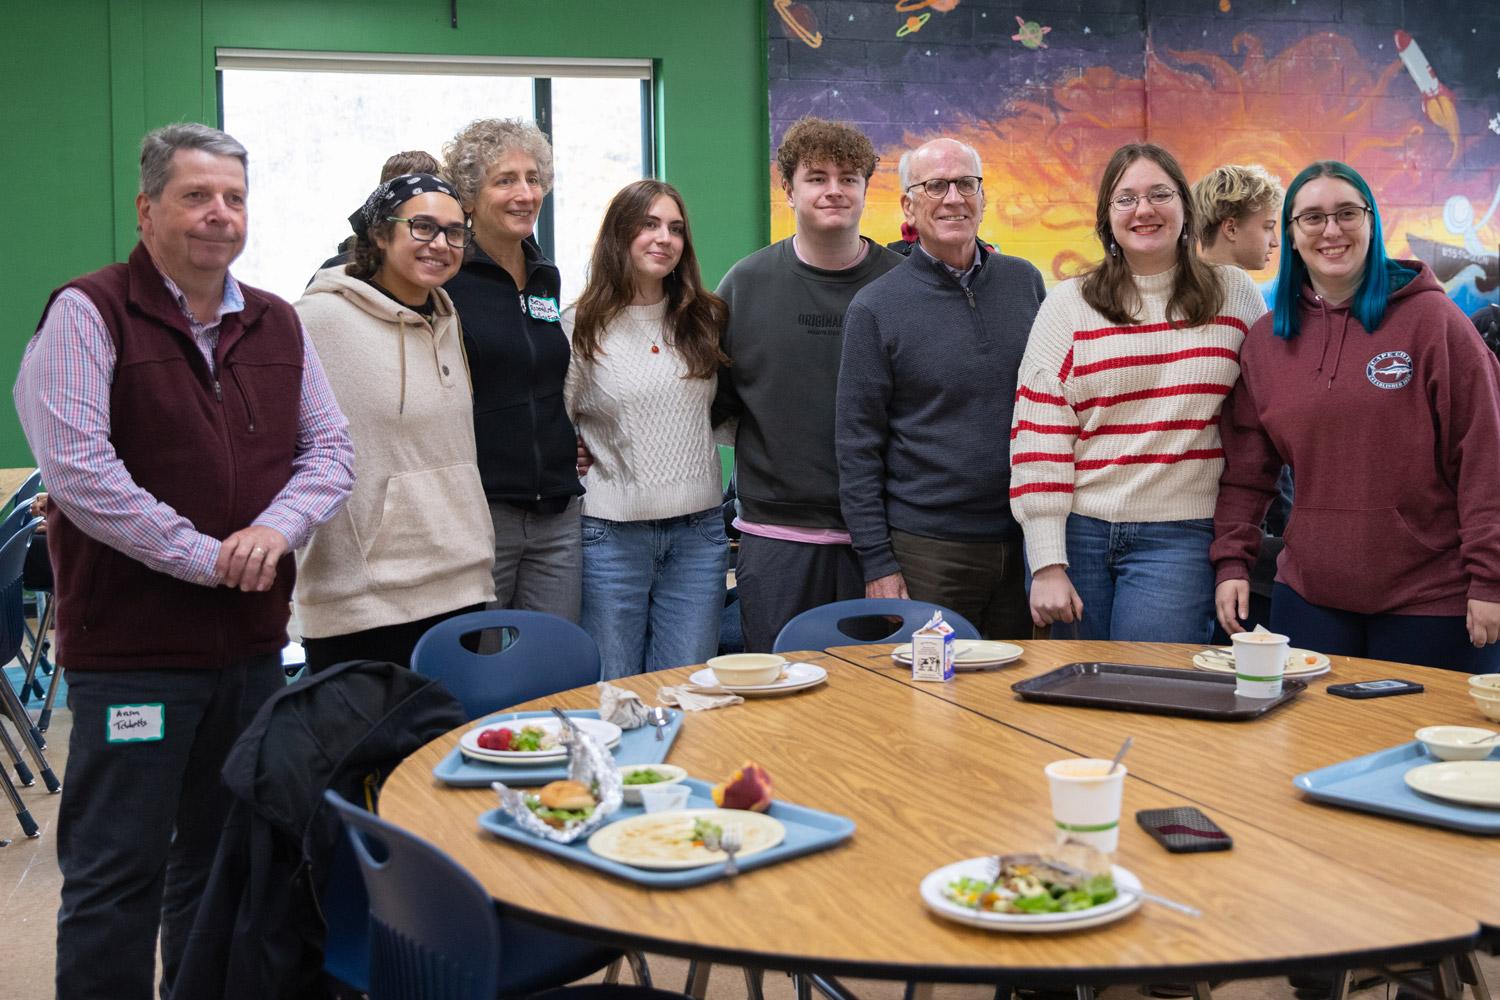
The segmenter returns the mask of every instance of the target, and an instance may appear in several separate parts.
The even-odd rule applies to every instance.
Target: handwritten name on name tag
[[[164,737],[164,706],[161,702],[152,704],[112,705],[108,707],[106,721],[106,738],[109,743],[149,741],[161,741]]]

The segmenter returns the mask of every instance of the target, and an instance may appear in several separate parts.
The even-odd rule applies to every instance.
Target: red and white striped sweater
[[[1212,517],[1223,460],[1218,424],[1222,402],[1239,375],[1238,351],[1249,326],[1267,310],[1261,293],[1243,270],[1232,266],[1216,266],[1226,297],[1219,316],[1204,326],[1182,328],[1165,320],[1175,270],[1134,279],[1142,303],[1137,323],[1121,327],[1104,318],[1082,299],[1080,278],[1064,282],[1048,294],[1033,325],[1022,364],[1011,432],[1011,507],[1024,532],[1031,569],[1066,563],[1065,522],[1070,511],[1111,522],[1155,522]]]

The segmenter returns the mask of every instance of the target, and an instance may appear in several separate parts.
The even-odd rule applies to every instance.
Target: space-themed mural
[[[1496,299],[1500,279],[1500,6],[1447,0],[1108,0],[768,0],[771,148],[795,119],[807,113],[856,123],[872,137],[882,160],[869,192],[864,232],[883,241],[896,240],[901,222],[895,164],[904,150],[936,136],[951,135],[975,146],[983,159],[988,206],[981,236],[1035,263],[1050,283],[1075,275],[1102,253],[1091,232],[1097,178],[1112,151],[1126,141],[1155,141],[1174,151],[1192,180],[1221,163],[1261,163],[1286,182],[1310,161],[1339,158],[1362,172],[1377,193],[1391,255],[1426,260],[1466,313]],[[769,174],[773,240],[791,233],[792,219],[773,166]],[[1270,282],[1274,263],[1255,278]]]

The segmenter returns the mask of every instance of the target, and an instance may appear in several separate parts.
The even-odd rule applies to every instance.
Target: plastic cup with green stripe
[[[1071,758],[1050,763],[1044,770],[1049,780],[1056,838],[1059,843],[1071,841],[1085,844],[1105,853],[1113,853],[1117,847],[1126,767],[1122,764],[1111,769],[1111,761],[1103,759]]]
[[[1289,651],[1289,638],[1284,635],[1261,630],[1232,634],[1237,683],[1235,692],[1242,697],[1265,699],[1279,697],[1283,689],[1283,679]]]

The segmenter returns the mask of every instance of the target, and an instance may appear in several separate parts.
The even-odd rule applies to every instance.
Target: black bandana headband
[[[449,184],[433,174],[425,173],[411,173],[395,177],[379,185],[369,196],[361,207],[349,216],[348,221],[355,234],[363,238],[368,238],[369,229],[384,219],[410,198],[426,193],[436,192],[446,194],[458,201],[458,194]]]

